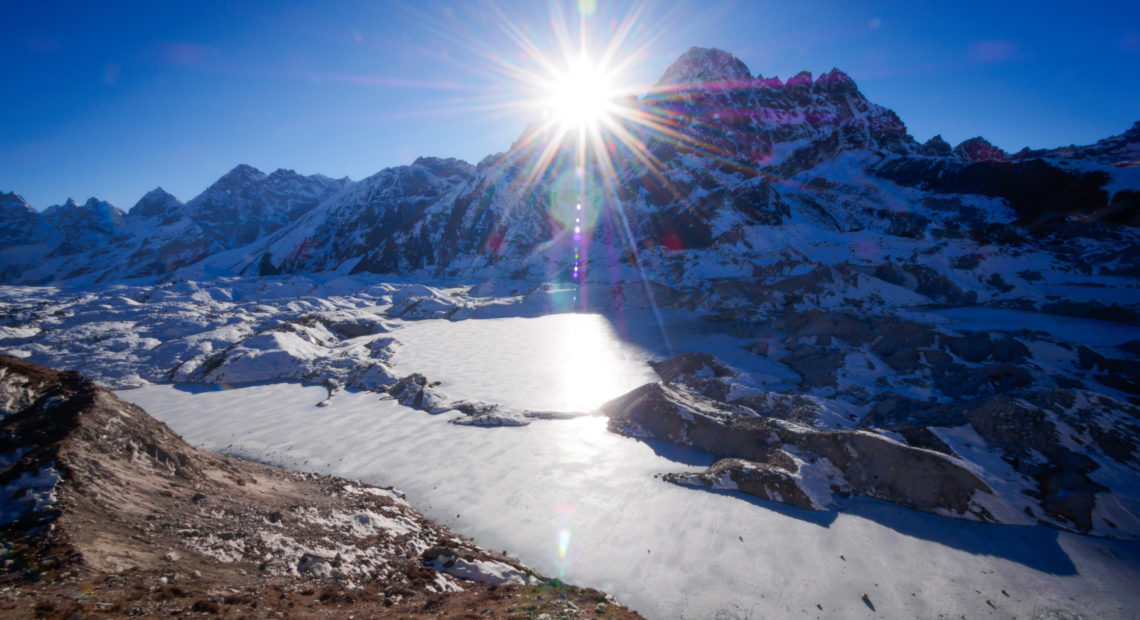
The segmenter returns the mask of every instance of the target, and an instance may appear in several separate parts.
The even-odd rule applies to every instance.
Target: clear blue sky
[[[803,69],[817,74],[836,66],[850,74],[870,100],[894,109],[919,141],[940,133],[952,143],[980,134],[1007,150],[1086,143],[1126,130],[1140,115],[1140,10],[1138,2],[975,2],[717,1],[631,3],[600,0],[588,18],[579,16],[578,1],[274,2],[61,2],[0,0],[0,191],[17,191],[37,208],[94,195],[126,209],[157,184],[187,201],[238,163],[358,179],[424,155],[460,157],[472,162],[506,149],[533,117],[518,107],[534,90],[501,68],[539,69],[506,28],[507,24],[550,54],[558,48],[550,14],[562,15],[570,32],[584,24],[592,44],[604,45],[623,22],[633,24],[621,52],[635,57],[620,76],[630,92],[641,94],[689,46],[718,47],[738,55],[754,73],[787,77]]]

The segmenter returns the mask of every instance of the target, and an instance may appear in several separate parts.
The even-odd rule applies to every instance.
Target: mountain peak
[[[667,69],[658,83],[658,87],[689,88],[698,88],[720,87],[752,82],[751,74],[747,66],[732,54],[716,48],[706,48],[692,47]]]
[[[9,209],[17,209],[21,211],[30,211],[34,212],[35,210],[22,196],[14,192],[8,192],[6,193],[0,192],[0,208]]]
[[[984,138],[979,136],[964,141],[952,149],[954,153],[969,161],[1006,161],[1010,158],[1005,151],[993,145]]]
[[[96,211],[103,210],[111,206],[111,204],[93,197],[89,197],[87,201],[84,203],[83,208]]]
[[[1131,128],[1126,131],[1123,136],[1130,141],[1140,141],[1140,120],[1135,121]]]
[[[143,196],[130,210],[129,215],[137,217],[150,217],[168,213],[181,206],[182,202],[174,196],[170,194],[160,187],[157,187]]]
[[[950,145],[939,135],[934,136],[919,148],[919,154],[927,156],[940,157],[946,157],[951,155],[952,149]]]
[[[812,73],[808,71],[803,71],[788,79],[785,84],[788,87],[799,87],[803,86],[810,87],[812,84]]]
[[[239,164],[222,176],[222,179],[247,180],[252,180],[262,178],[266,176],[262,171],[248,164]]]
[[[837,68],[833,68],[832,70],[819,76],[815,82],[815,88],[838,93],[847,92],[852,92],[857,90],[854,80],[847,74]]]

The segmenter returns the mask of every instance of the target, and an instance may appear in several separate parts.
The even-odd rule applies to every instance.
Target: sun
[[[585,59],[580,59],[569,64],[565,70],[554,74],[546,86],[546,95],[542,103],[545,111],[563,130],[578,130],[594,127],[609,120],[613,113],[617,94],[606,72]]]

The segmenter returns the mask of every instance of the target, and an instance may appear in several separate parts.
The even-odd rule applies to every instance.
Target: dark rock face
[[[940,454],[904,445],[874,434],[855,431],[824,431],[789,424],[742,405],[710,398],[682,384],[648,384],[603,405],[600,410],[610,418],[609,427],[613,431],[634,436],[647,436],[692,446],[726,458],[700,474],[674,474],[665,479],[680,483],[717,488],[734,488],[776,501],[785,501],[804,508],[823,509],[831,504],[830,495],[833,490],[875,497],[924,511],[944,511],[993,519],[983,508],[972,505],[975,493],[993,493],[989,487],[961,465]],[[813,478],[828,481],[814,487],[804,484],[805,475],[795,476],[803,466],[819,471]],[[692,363],[692,354],[672,359],[662,364],[671,370]]]
[[[722,456],[736,456],[751,460],[764,461],[770,445],[779,439],[771,434],[772,428],[748,409],[713,400],[694,393],[682,386],[672,386],[658,383],[645,385],[602,405],[599,410],[609,417],[609,427],[612,431],[632,436],[648,436],[695,447]],[[756,419],[745,420],[748,416]]]
[[[778,79],[750,78],[747,67],[727,53],[717,50],[693,48],[668,70],[657,90],[638,103],[638,108],[655,117],[675,119],[702,149],[715,148],[724,161],[746,173],[770,161],[773,145],[807,138],[812,143],[790,154],[783,166],[788,172],[808,168],[845,150],[864,148],[879,151],[903,153],[914,151],[918,146],[906,133],[905,127],[893,112],[869,103],[846,74],[834,69],[814,80],[809,72],[802,72],[782,83]],[[698,88],[684,85],[704,85],[710,82],[714,85]],[[731,140],[724,139],[727,134],[737,136]]]
[[[1044,516],[1078,531],[1087,532],[1094,527],[1093,514],[1097,493],[1111,491],[1088,476],[1101,467],[1086,455],[1075,452],[1062,442],[1060,425],[1086,432],[1098,450],[1115,461],[1132,466],[1136,464],[1135,447],[1140,439],[1140,427],[1134,421],[1140,413],[1135,407],[1126,407],[1125,416],[1133,421],[1114,420],[1110,410],[1120,407],[1097,396],[1066,390],[1020,391],[946,404],[931,404],[894,396],[881,400],[861,423],[865,427],[881,428],[905,434],[924,427],[954,427],[968,424],[1016,471],[1036,484],[1036,496]]]
[[[86,251],[93,247],[108,245],[113,238],[120,233],[123,223],[124,213],[109,203],[91,198],[82,206],[69,199],[65,204],[50,207],[43,212],[43,216],[54,237],[60,241],[47,257],[72,255]]]
[[[362,187],[346,196],[344,201],[312,215],[319,216],[300,243],[270,247],[262,256],[261,273],[332,269],[350,257],[358,257],[352,273],[385,273],[410,271],[446,263],[456,254],[490,244],[498,220],[487,214],[478,188],[454,198],[447,206],[438,203],[440,196],[456,191],[472,178],[474,167],[455,159],[419,158],[410,166],[389,169],[361,182]]]
[[[42,216],[37,212],[20,196],[14,193],[0,193],[0,249],[27,243],[36,243],[47,239],[47,231]]]
[[[716,358],[687,353],[654,365],[669,383],[647,384],[602,406],[612,431],[638,437],[651,437],[698,448],[723,458],[704,472],[666,475],[667,481],[704,488],[736,490],[804,508],[825,509],[833,505],[833,494],[874,497],[912,508],[995,522],[1020,523],[1027,517],[1065,529],[1134,537],[1133,524],[1109,524],[1097,511],[1112,494],[1129,494],[1128,488],[1112,489],[1097,477],[1105,462],[1129,472],[1140,467],[1136,446],[1140,440],[1140,410],[1106,397],[1074,390],[1031,390],[1033,381],[1021,365],[1030,355],[1024,344],[1006,335],[968,332],[961,336],[942,335],[930,327],[889,318],[865,322],[854,316],[816,313],[790,314],[780,326],[793,338],[808,337],[820,345],[866,346],[901,372],[925,371],[934,387],[955,400],[925,401],[894,395],[880,395],[853,428],[827,428],[823,420],[836,420],[820,401],[801,395],[756,391],[731,401],[727,396],[736,377],[727,369],[716,375]],[[817,379],[802,366],[812,356],[794,351],[782,360],[803,373],[805,388],[835,386],[835,376]],[[980,450],[1003,462],[1011,473],[989,472],[983,478],[975,461]],[[1108,363],[1087,353],[1084,358],[1089,365]],[[1074,442],[1093,446],[1089,452],[1073,450]],[[1018,484],[1019,492],[1000,487]],[[725,389],[709,389],[716,382]]]
[[[941,135],[936,135],[921,146],[919,150],[919,154],[932,157],[949,157],[952,153],[951,146],[943,139]]]
[[[947,511],[959,515],[972,515],[985,520],[994,520],[983,507],[972,505],[976,493],[992,494],[993,490],[960,463],[939,454],[903,445],[875,434],[843,431],[797,433],[786,440],[821,458],[825,458],[840,471],[853,493],[873,497],[923,511]]]
[[[761,498],[786,503],[803,509],[816,510],[821,509],[798,484],[794,475],[798,468],[790,458],[786,458],[787,465],[777,466],[732,458],[720,459],[702,473],[668,473],[661,477],[666,481],[677,484],[715,489],[733,489]]]
[[[968,161],[976,162],[983,161],[1005,161],[1009,159],[1009,155],[1001,149],[994,146],[982,137],[975,137],[962,142],[952,150],[954,154]]]
[[[430,412],[437,413],[448,408],[444,404],[444,399],[432,389],[438,386],[440,382],[431,382],[425,377],[418,373],[414,373],[401,379],[387,389],[387,393],[404,405]]]
[[[689,379],[696,377],[728,377],[738,374],[711,355],[706,353],[686,353],[674,357],[662,362],[650,362],[650,365],[665,382],[672,382],[680,378]]]
[[[182,202],[161,188],[159,186],[145,195],[129,210],[128,215],[134,218],[145,218],[160,217],[166,220],[177,217],[179,210],[182,206]]]
[[[1047,221],[1049,216],[1065,213],[1079,213],[1095,219],[1109,207],[1109,196],[1102,188],[1109,180],[1106,174],[1099,171],[1087,172],[1067,171],[1039,159],[1011,162],[987,159],[964,165],[948,160],[909,158],[904,157],[886,162],[876,171],[879,175],[900,184],[948,194],[977,194],[1005,199],[1019,217],[1019,222],[1028,226],[1041,225]],[[1122,204],[1119,212],[1132,212]]]

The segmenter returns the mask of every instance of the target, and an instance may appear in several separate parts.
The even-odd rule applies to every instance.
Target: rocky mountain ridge
[[[752,74],[738,58],[717,49],[692,48],[668,68],[652,93],[622,101],[609,154],[587,153],[582,188],[570,178],[576,155],[550,128],[531,127],[509,151],[474,165],[426,157],[355,183],[281,170],[268,174],[239,165],[186,205],[152,191],[126,214],[105,204],[67,205],[36,215],[13,193],[3,202],[3,280],[10,282],[108,282],[137,277],[162,278],[181,271],[211,275],[299,273],[335,270],[458,277],[477,281],[506,272],[531,279],[568,278],[575,263],[571,211],[581,203],[588,217],[581,242],[583,270],[621,282],[646,274],[670,282],[675,271],[716,266],[717,276],[747,278],[746,263],[768,272],[775,251],[786,275],[822,260],[787,258],[794,246],[757,251],[760,243],[771,246],[771,232],[805,223],[819,230],[810,237],[866,231],[915,239],[926,250],[955,230],[977,242],[1042,245],[1033,235],[1061,233],[1062,245],[1103,236],[1097,225],[1109,225],[1109,234],[1131,236],[1139,214],[1140,176],[1133,165],[1140,150],[1140,126],[1091,146],[1005,154],[979,136],[952,147],[937,137],[919,145],[893,111],[867,101],[851,78],[836,68],[815,78],[805,71],[785,81]]]
[[[0,260],[7,278],[19,281],[53,281],[75,279],[91,282],[115,281],[127,278],[163,276],[216,253],[247,245],[293,222],[325,198],[339,191],[351,182],[347,178],[336,180],[317,175],[307,177],[288,170],[279,170],[267,175],[247,165],[239,165],[185,205],[160,187],[147,193],[127,212],[92,197],[82,206],[71,200],[38,213],[16,194],[4,194],[1,237]]]

